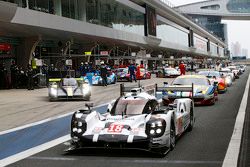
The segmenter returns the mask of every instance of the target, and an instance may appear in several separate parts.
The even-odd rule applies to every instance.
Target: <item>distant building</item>
[[[241,56],[241,46],[239,42],[235,42],[237,43],[231,43],[231,47],[232,57],[237,57]]]
[[[248,56],[248,49],[243,48],[242,51],[242,56],[247,58]]]

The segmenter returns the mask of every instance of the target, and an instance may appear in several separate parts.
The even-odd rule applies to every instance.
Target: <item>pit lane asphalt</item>
[[[70,167],[79,166],[106,166],[113,167],[120,166],[118,167],[127,166],[170,166],[177,167],[181,166],[200,167],[218,167],[222,165],[232,133],[236,117],[241,101],[249,71],[248,69],[236,82],[235,81],[232,87],[228,88],[229,91],[224,94],[219,94],[219,101],[214,106],[196,107],[195,110],[196,119],[195,126],[192,132],[186,133],[177,141],[177,144],[175,149],[169,153],[163,158],[158,158],[148,153],[142,151],[106,150],[82,150],[74,154],[67,155],[62,151],[68,147],[63,144],[59,145],[50,149],[37,154],[9,166],[52,166],[72,166]]]

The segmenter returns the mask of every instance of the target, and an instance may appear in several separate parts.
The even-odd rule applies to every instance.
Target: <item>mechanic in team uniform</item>
[[[107,86],[107,80],[108,72],[107,67],[104,62],[101,62],[100,72],[100,76],[102,77],[103,86]]]
[[[12,63],[10,67],[11,75],[11,88],[17,88],[18,76],[18,68],[15,62],[16,61],[12,61]]]
[[[29,90],[34,90],[34,80],[33,75],[34,77],[34,72],[31,66],[32,65],[28,65],[28,67],[26,73],[28,79],[28,83],[27,88]]]
[[[132,62],[128,68],[128,69],[130,76],[130,81],[132,82],[133,77],[134,79],[134,81],[137,82],[136,79],[136,74],[135,76],[136,68],[135,66]]]
[[[185,75],[185,73],[186,69],[184,68],[186,68],[183,62],[181,62],[179,66],[180,71],[180,75]]]

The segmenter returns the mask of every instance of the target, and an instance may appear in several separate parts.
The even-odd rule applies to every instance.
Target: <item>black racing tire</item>
[[[53,98],[49,98],[50,103],[51,102],[55,102],[57,100]]]
[[[85,102],[86,101],[90,101],[91,96],[86,96],[88,97],[84,97]]]
[[[169,137],[170,143],[170,150],[173,150],[176,144],[176,137],[175,126],[173,118],[171,121],[170,132],[170,139]]]
[[[214,105],[216,101],[215,97],[213,97],[213,99],[210,104],[210,105]]]
[[[160,147],[162,148],[157,148],[156,150],[156,148],[152,150],[151,150],[155,156],[162,158],[166,156],[166,155],[169,151],[169,148],[167,147]]]
[[[113,84],[116,84],[117,80],[117,78],[115,78],[113,82]]]
[[[193,105],[190,112],[190,121],[189,125],[187,129],[188,132],[192,131],[194,126],[194,116],[193,111],[194,113],[193,109]],[[191,105],[192,105],[192,104],[191,103]]]

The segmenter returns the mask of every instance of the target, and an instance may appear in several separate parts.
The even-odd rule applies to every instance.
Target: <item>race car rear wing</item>
[[[156,83],[156,92],[162,92],[162,94],[168,94],[166,93],[170,91],[173,92],[179,92],[179,94],[178,98],[187,98],[187,97],[191,98],[193,101],[194,87],[193,82],[191,86],[179,86],[181,85],[176,86],[172,85],[174,86],[158,87]],[[189,92],[188,96],[186,94],[184,97],[183,93],[184,92],[188,93]]]
[[[50,81],[48,82],[59,82],[63,79],[61,78],[52,78],[48,80]],[[83,81],[85,79],[81,78],[73,78],[76,79],[78,81]]]
[[[158,85],[156,84],[149,85],[145,86],[144,87],[139,84],[137,87],[125,87],[124,84],[120,84],[120,96],[122,96],[126,93],[130,93],[132,92],[136,93],[147,92],[148,94],[156,96],[157,91],[158,92],[162,92],[163,95],[170,91],[175,92],[179,92],[179,94],[178,98],[190,98],[193,100],[194,89],[194,85],[193,84],[190,86],[174,86],[158,87]],[[188,92],[188,97],[187,95]]]
[[[139,83],[138,86],[130,87],[125,87],[124,84],[120,84],[120,96],[126,95],[124,94],[127,93],[137,93],[146,92],[151,95],[155,95],[156,91],[156,84],[149,85],[145,86],[141,86]]]

